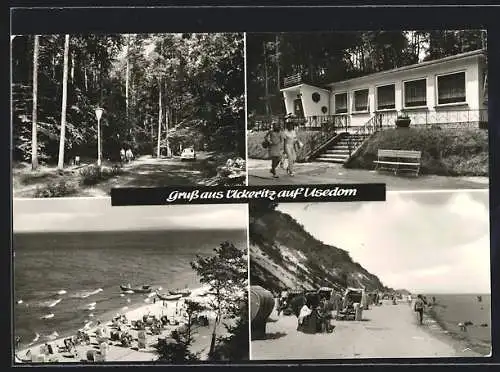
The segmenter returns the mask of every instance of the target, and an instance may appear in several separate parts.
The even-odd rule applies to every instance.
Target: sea
[[[225,241],[231,241],[238,249],[246,250],[247,243],[246,230],[173,230],[165,231],[76,232],[66,233],[23,233],[14,235],[14,336],[20,338],[19,347],[72,334],[86,325],[90,326],[98,320],[108,320],[119,311],[125,311],[149,302],[151,298],[146,294],[125,294],[119,289],[121,284],[134,286],[150,285],[164,293],[172,289],[201,287],[199,279],[190,264],[198,255],[214,255],[213,249]]]
[[[430,318],[425,323],[432,329],[436,331],[440,329],[454,338],[465,342],[470,349],[482,355],[488,355],[491,350],[492,341],[491,330],[491,294],[431,294],[426,296],[427,300],[432,303],[432,297],[436,297],[436,302],[425,314]],[[473,324],[467,326],[466,332],[460,329],[459,323],[469,322]]]

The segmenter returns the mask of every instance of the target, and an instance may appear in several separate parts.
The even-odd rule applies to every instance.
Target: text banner
[[[224,204],[247,203],[253,201],[265,200],[281,202],[355,202],[386,201],[386,184],[325,184],[323,185],[296,185],[274,186],[245,186],[223,187],[171,187],[149,188],[115,188],[111,190],[112,206],[151,205],[186,204]]]

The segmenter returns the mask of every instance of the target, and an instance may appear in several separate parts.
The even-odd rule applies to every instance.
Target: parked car
[[[194,148],[190,147],[188,148],[184,148],[182,151],[181,155],[181,159],[182,161],[187,160],[196,160],[196,154]]]

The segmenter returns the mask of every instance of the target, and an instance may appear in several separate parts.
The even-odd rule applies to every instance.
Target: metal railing
[[[368,120],[365,124],[357,128],[356,128],[354,132],[349,134],[347,138],[348,138],[348,142],[349,158],[351,157],[353,153],[366,139],[368,137],[374,133],[382,129],[379,115],[375,115]]]
[[[445,129],[458,129],[485,128],[488,122],[488,109],[443,109],[436,111],[406,111],[405,114],[410,118],[410,126],[414,128],[420,128],[437,127]],[[380,128],[395,127],[395,123],[398,116],[397,112],[376,113],[377,123]]]
[[[465,109],[460,110],[445,110],[432,112],[428,111],[420,111],[404,112],[410,119],[410,127],[415,128],[425,129],[434,128],[456,130],[478,128],[483,129],[487,127],[488,119],[488,114],[487,109]],[[398,112],[379,112],[374,115],[363,125],[355,129],[348,138],[349,157],[351,157],[353,152],[363,143],[366,138],[376,132],[386,129],[395,128]]]
[[[295,126],[300,129],[315,131],[325,131],[329,132],[336,131],[348,131],[350,127],[350,116],[346,115],[318,115],[320,116],[298,117],[290,118],[287,120],[294,122]],[[257,131],[270,130],[273,122],[277,122],[284,128],[284,116],[260,116],[258,117],[254,117],[249,120],[249,129]]]

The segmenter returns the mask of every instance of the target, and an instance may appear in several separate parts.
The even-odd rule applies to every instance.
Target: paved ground
[[[247,163],[249,175],[249,185],[266,185],[305,184],[350,183],[385,183],[388,190],[403,190],[448,189],[487,189],[489,186],[489,181],[487,177],[450,177],[430,175],[421,175],[417,177],[410,175],[398,175],[396,176],[389,172],[380,172],[365,170],[344,168],[341,164],[319,163],[304,163],[296,164],[296,171],[294,177],[288,176],[284,170],[280,169],[278,171],[279,178],[273,178],[269,171],[270,169],[270,161],[264,160],[249,159]]]
[[[197,154],[197,161],[182,161],[177,157],[168,159],[164,158],[157,159],[150,156],[142,156],[130,163],[124,165],[122,169],[123,173],[115,177],[91,187],[83,187],[78,184],[78,191],[76,196],[84,196],[105,197],[110,195],[111,187],[156,187],[173,185],[177,186],[186,185],[198,185],[202,184],[215,175],[213,167],[208,165],[209,153],[202,152]],[[44,185],[51,181],[57,181],[60,177],[54,167],[41,167],[37,173],[31,174],[29,168],[14,170],[13,175],[13,197],[33,197],[36,188]],[[76,184],[79,182],[79,167],[67,166],[65,170],[65,178]]]
[[[416,317],[410,306],[406,303],[395,305],[386,302],[382,305],[363,312],[363,321],[334,321],[336,327],[332,333],[306,334],[296,331],[297,321],[296,316],[283,316],[277,317],[275,312],[266,329],[267,339],[251,341],[251,359],[258,360],[309,359],[342,359],[365,358],[391,358],[477,356],[477,354],[457,343],[447,335],[440,336],[436,335],[438,327],[427,320],[425,326],[417,325]]]

